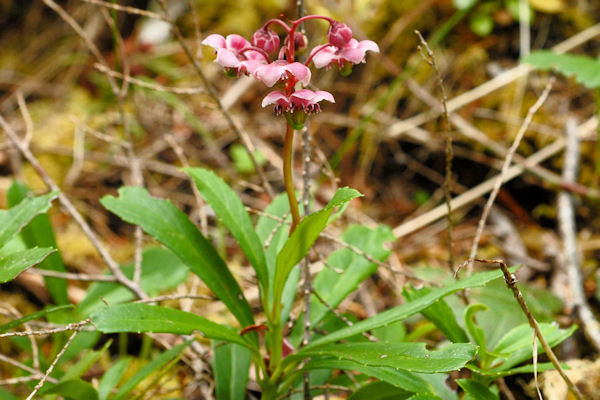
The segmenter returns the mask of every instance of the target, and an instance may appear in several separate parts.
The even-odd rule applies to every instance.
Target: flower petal
[[[224,67],[229,68],[237,68],[240,66],[240,62],[234,52],[228,49],[222,48],[217,51],[217,56],[214,62],[216,62]]]
[[[372,51],[376,53],[380,52],[378,45],[374,42],[370,40],[363,40],[358,43],[357,47],[363,51]]]
[[[231,49],[236,50],[238,51],[250,46],[250,42],[240,35],[236,34],[231,34],[227,36],[226,41],[227,48]]]
[[[355,47],[347,47],[339,50],[339,58],[347,61],[354,64],[359,64],[364,60],[365,56],[365,51]]]
[[[303,64],[298,62],[294,62],[287,65],[286,70],[290,72],[300,82],[304,85],[308,85],[310,81],[311,77],[311,72],[309,68]]]
[[[220,35],[216,34],[212,34],[208,36],[202,41],[202,44],[212,47],[217,50],[226,47],[226,41],[224,37]]]
[[[265,97],[262,101],[262,106],[263,108],[267,106],[268,105],[276,103],[279,104],[283,103],[285,105],[289,104],[289,100],[283,92],[279,91],[273,91],[268,94]]]
[[[260,57],[263,59],[261,61],[252,59],[250,60],[241,61],[240,64],[240,71],[248,75],[254,75],[257,70],[261,67],[265,65],[264,58]]]
[[[257,69],[254,74],[255,78],[261,81],[269,87],[271,87],[280,80],[286,72],[286,68],[276,62],[274,62],[263,66]]]
[[[324,91],[318,90],[314,92],[314,96],[312,100],[315,103],[323,100],[335,103],[335,100],[332,94],[326,91]]]
[[[312,60],[316,68],[320,68],[325,67],[331,64],[336,58],[336,54],[335,50],[336,48],[332,46],[327,46],[327,47],[315,54]]]

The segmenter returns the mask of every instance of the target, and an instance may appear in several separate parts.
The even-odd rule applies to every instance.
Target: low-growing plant
[[[339,189],[324,208],[301,217],[292,177],[292,145],[295,131],[304,128],[309,116],[320,111],[319,101],[335,101],[332,93],[304,88],[311,80],[310,64],[317,68],[337,68],[343,76],[351,73],[352,67],[365,61],[366,51],[378,52],[378,45],[369,40],[357,41],[348,25],[324,16],[309,15],[294,21],[268,20],[253,36],[250,42],[238,35],[210,35],[202,42],[216,50],[216,60],[229,76],[249,75],[275,89],[262,100],[262,106],[273,105],[275,114],[285,116],[286,128],[283,153],[285,193],[276,197],[254,224],[242,201],[232,188],[212,171],[201,168],[185,168],[200,194],[236,241],[255,273],[259,294],[259,313],[253,310],[226,260],[192,221],[169,200],[154,198],[142,187],[121,187],[117,196],[103,196],[101,205],[127,222],[136,225],[165,247],[146,249],[142,257],[140,287],[150,295],[176,286],[186,279],[189,269],[199,277],[236,319],[238,325],[218,323],[198,314],[152,304],[131,302],[136,297],[133,291],[115,282],[96,282],[88,289],[85,299],[72,311],[69,305],[49,309],[0,326],[3,333],[22,323],[44,316],[78,329],[88,323],[88,317],[96,329],[70,348],[72,358],[80,351],[94,347],[101,333],[166,333],[201,336],[212,341],[216,398],[244,400],[251,367],[263,400],[284,398],[301,386],[303,376],[307,373],[313,388],[329,382],[348,389],[351,399],[458,399],[457,394],[444,384],[449,372],[469,368],[472,377],[456,380],[469,399],[499,399],[496,378],[535,370],[533,365],[521,365],[532,357],[531,327],[527,324],[503,326],[493,343],[475,317],[489,307],[478,302],[464,307],[463,318],[457,321],[456,312],[444,298],[458,291],[481,287],[502,277],[501,270],[484,271],[462,279],[451,278],[436,288],[405,288],[405,303],[358,322],[332,311],[365,280],[372,275],[391,252],[383,246],[394,238],[389,228],[351,225],[340,238],[347,246],[330,254],[325,268],[315,276],[308,317],[311,337],[303,342],[304,320],[291,321],[291,308],[298,291],[299,265],[326,227],[340,215],[351,200],[362,195],[349,187]],[[28,196],[25,187],[15,184],[12,208],[0,211],[0,248],[0,282],[8,282],[25,269],[49,261],[56,246],[48,220],[31,221],[48,210],[57,192],[37,197]],[[197,338],[193,337],[166,351],[119,384],[131,363],[129,358],[121,358],[101,378],[96,388],[80,378],[107,350],[110,340],[100,350],[87,352],[75,366],[61,372],[41,388],[40,395],[82,399],[126,399],[147,376],[173,363]],[[437,348],[428,348],[417,332],[407,336],[404,321],[420,312],[448,341]],[[303,63],[295,56],[308,45],[306,36],[298,30],[301,24],[315,19],[329,23],[327,42],[312,49]],[[540,327],[550,345],[557,345],[571,335],[576,327],[564,330],[549,322]],[[65,280],[55,278],[47,283],[56,304],[67,304]],[[59,255],[44,267],[58,271],[65,270]],[[126,279],[134,277],[134,265],[119,269]],[[335,371],[354,371],[353,381]],[[538,372],[552,367],[549,362],[537,365]],[[283,45],[273,28],[283,30]],[[306,396],[323,392],[318,387]]]

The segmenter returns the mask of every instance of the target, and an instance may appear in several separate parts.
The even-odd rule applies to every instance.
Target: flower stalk
[[[283,171],[285,188],[288,198],[292,220],[292,221],[289,233],[293,232],[300,221],[300,217],[298,203],[295,192],[295,188],[293,182],[293,173],[292,169],[293,153],[293,145],[294,129],[288,124],[286,124],[286,130],[283,154]]]

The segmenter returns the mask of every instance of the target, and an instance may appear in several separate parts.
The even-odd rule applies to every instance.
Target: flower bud
[[[306,36],[303,33],[296,31],[294,33],[294,48],[296,53],[300,53],[306,49],[308,44],[308,40]],[[287,45],[289,36],[285,38],[285,45]]]
[[[339,48],[343,48],[349,43],[352,38],[353,33],[349,26],[337,21],[333,21],[330,25],[327,36],[330,44]]]
[[[263,50],[268,54],[272,53],[279,48],[280,42],[279,36],[272,30],[267,28],[261,28],[254,33],[252,37],[252,42],[253,46],[257,47]]]

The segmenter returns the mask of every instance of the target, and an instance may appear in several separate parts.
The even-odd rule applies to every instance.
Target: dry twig
[[[551,78],[544,90],[534,105],[530,108],[524,121],[507,154],[500,174],[496,181],[485,205],[480,219],[478,225],[477,230],[470,252],[469,259],[475,258],[481,236],[487,220],[487,218],[498,193],[510,166],[514,155],[522,139],[528,128],[533,116],[546,100],[554,82],[554,78]],[[467,264],[467,275],[471,275],[473,263]]]
[[[577,249],[577,242],[574,207],[574,199],[570,193],[563,191],[558,194],[557,204],[558,222],[563,244],[564,261],[572,298],[572,303],[581,320],[586,336],[595,349],[600,351],[600,324],[592,312],[584,294],[583,281]],[[566,132],[567,142],[563,167],[563,180],[575,182],[577,175],[580,149],[576,123],[573,119],[568,119],[566,125]]]

